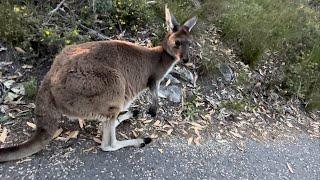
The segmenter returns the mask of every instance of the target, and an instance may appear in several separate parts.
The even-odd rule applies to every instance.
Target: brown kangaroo
[[[63,49],[61,53],[57,55],[51,68],[44,78],[39,89],[36,100],[36,107],[35,111],[37,122],[37,130],[31,139],[24,143],[14,146],[0,149],[0,162],[20,159],[36,153],[42,149],[52,140],[54,134],[58,128],[58,121],[65,115],[82,119],[96,119],[102,121],[103,133],[101,148],[104,151],[114,151],[123,147],[131,146],[142,147],[151,142],[151,138],[136,139],[120,141],[116,140],[116,128],[122,121],[131,117],[132,113],[127,111],[132,101],[144,90],[150,88],[152,95],[152,104],[149,111],[152,116],[155,116],[158,108],[158,89],[161,81],[180,60],[186,61],[188,57],[188,50],[192,37],[190,32],[196,23],[197,18],[193,17],[180,26],[173,15],[169,11],[166,6],[165,11],[167,28],[168,32],[163,41],[162,45],[152,48],[142,47],[129,42],[115,40],[83,43],[83,44],[69,46]]]

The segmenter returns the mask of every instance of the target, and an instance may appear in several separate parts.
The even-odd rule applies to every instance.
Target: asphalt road
[[[186,140],[176,139],[172,139],[169,141],[159,140],[146,147],[141,149],[133,148],[129,148],[110,153],[103,152],[99,150],[87,152],[82,151],[95,145],[92,141],[76,140],[64,146],[56,142],[52,143],[48,148],[37,155],[32,157],[31,160],[17,164],[16,162],[0,164],[0,179],[108,179],[220,179],[305,179],[309,180],[316,179],[320,179],[320,139],[312,140],[306,136],[302,136],[295,141],[291,142],[287,140],[269,143],[260,143],[249,140],[245,143],[244,147],[240,148],[235,143],[219,143],[215,141],[206,141],[199,146],[191,145],[187,145]]]

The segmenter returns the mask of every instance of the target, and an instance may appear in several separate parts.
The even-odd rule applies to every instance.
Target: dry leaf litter
[[[247,137],[259,141],[267,141],[282,138],[294,138],[297,133],[304,132],[315,138],[320,138],[320,129],[319,111],[305,112],[301,107],[301,102],[296,98],[287,99],[282,96],[280,88],[268,89],[267,84],[273,77],[280,76],[278,68],[281,61],[277,59],[270,53],[266,53],[266,60],[255,69],[251,69],[238,58],[234,49],[227,46],[221,41],[218,28],[210,26],[197,35],[197,40],[192,48],[192,61],[184,65],[177,66],[162,82],[160,90],[160,107],[157,117],[153,118],[146,113],[151,101],[151,97],[148,91],[135,101],[132,107],[133,110],[137,109],[141,112],[137,118],[133,118],[120,125],[118,133],[119,139],[126,139],[149,136],[154,139],[176,137],[185,139],[189,145],[200,145],[207,138],[213,138],[222,144],[233,140],[239,144],[239,148],[243,147],[243,142]],[[36,106],[33,102],[25,98],[26,93],[23,83],[28,75],[35,71],[35,67],[25,64],[20,64],[12,61],[7,54],[8,49],[1,46],[0,55],[0,140],[2,146],[20,142],[29,138],[36,127],[34,120],[33,110]],[[101,144],[101,132],[95,121],[70,121],[65,118],[62,126],[55,134],[55,141],[67,142],[73,139],[89,139]],[[198,76],[199,66],[202,61],[213,61],[217,70],[214,76]],[[151,41],[147,37],[143,39],[131,40],[143,45],[149,45]],[[84,148],[82,152],[97,152],[95,147]],[[23,49],[15,46],[16,53],[25,54]],[[74,150],[69,146],[70,153]],[[292,168],[288,165],[289,170],[293,172]],[[162,153],[163,149],[158,150]]]

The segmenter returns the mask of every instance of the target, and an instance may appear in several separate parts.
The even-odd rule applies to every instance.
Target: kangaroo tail
[[[49,143],[52,138],[52,137],[48,132],[48,131],[43,128],[38,128],[32,138],[28,140],[28,141],[18,145],[10,147],[2,148],[0,150],[0,162],[4,162],[8,161],[17,160],[34,154],[38,152],[44,148]]]
[[[0,148],[0,162],[4,162],[8,161],[17,160],[34,154],[38,152],[44,148],[52,139],[57,129],[58,122],[61,117],[61,115],[57,109],[55,104],[55,100],[52,95],[50,88],[50,80],[48,75],[46,75],[39,89],[36,100],[36,105],[35,114],[37,115],[36,120],[37,129],[34,135],[27,141],[18,145],[12,146],[10,147]]]

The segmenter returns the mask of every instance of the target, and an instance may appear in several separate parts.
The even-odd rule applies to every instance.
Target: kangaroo
[[[36,99],[36,107],[35,111],[37,128],[35,133],[28,141],[16,146],[8,147],[0,149],[0,162],[4,162],[23,158],[29,156],[38,152],[46,146],[52,140],[53,136],[58,129],[58,122],[64,115],[81,119],[95,119],[101,121],[103,130],[101,148],[104,151],[114,151],[127,146],[143,147],[151,142],[151,138],[144,138],[118,141],[116,138],[116,127],[123,121],[131,117],[134,113],[127,111],[131,103],[143,90],[150,88],[152,96],[152,102],[149,112],[152,116],[155,116],[158,108],[158,91],[160,83],[162,80],[179,61],[187,62],[188,58],[188,50],[192,37],[190,32],[196,23],[198,17],[194,17],[186,21],[181,27],[166,5],[165,10],[165,16],[167,28],[167,33],[161,45],[156,47],[150,48],[139,46],[129,42],[115,40],[92,42],[68,46],[63,49],[61,53],[57,55],[49,71],[45,76],[40,86]]]

